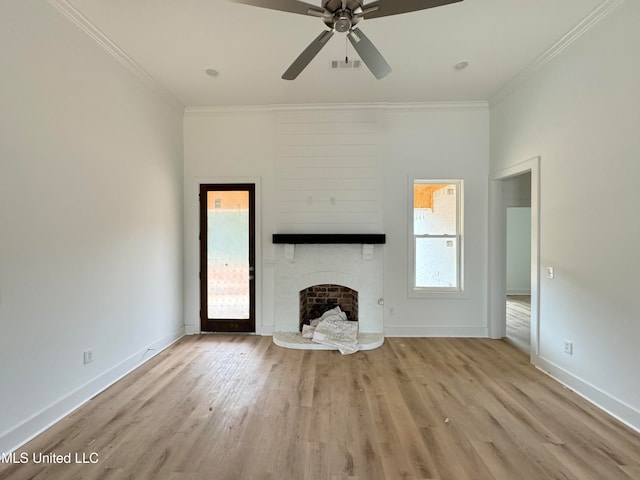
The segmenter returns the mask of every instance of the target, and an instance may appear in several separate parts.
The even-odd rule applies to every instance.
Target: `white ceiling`
[[[387,77],[377,81],[364,66],[361,70],[331,70],[329,61],[344,59],[346,44],[344,34],[337,34],[295,81],[287,81],[280,78],[293,60],[325,27],[320,19],[238,4],[222,0],[51,0],[54,4],[66,1],[132,59],[159,84],[185,106],[384,102],[439,102],[488,100],[505,85],[608,0],[473,0],[407,14],[362,21],[358,24],[385,57],[394,71]],[[452,67],[461,60],[469,61],[469,67],[459,72]],[[220,74],[213,79],[203,72],[209,66]],[[347,51],[350,58],[358,58],[349,44]],[[319,5],[319,0],[306,0]]]

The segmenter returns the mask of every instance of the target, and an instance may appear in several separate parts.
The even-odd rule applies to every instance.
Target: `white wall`
[[[636,372],[640,361],[640,308],[636,298],[640,285],[637,273],[640,269],[638,249],[640,230],[637,213],[640,196],[637,183],[640,178],[640,138],[636,132],[640,121],[640,66],[636,48],[640,42],[640,3],[627,1],[621,5],[517,89],[491,106],[491,169],[497,172],[539,155],[541,159],[541,214],[540,251],[542,268],[554,266],[555,279],[542,278],[540,289],[540,354],[533,359],[537,365],[634,426],[640,429],[640,378]],[[563,352],[563,340],[574,341],[574,352],[571,357]]]
[[[506,290],[508,295],[527,295],[531,293],[531,207],[507,207],[506,219]]]
[[[45,1],[9,0],[0,5],[0,260],[0,451],[12,449],[182,334],[182,116]],[[94,349],[94,362],[83,366],[83,350]]]
[[[273,260],[271,236],[275,231],[275,194],[274,187],[275,126],[273,114],[268,111],[238,109],[215,111],[192,109],[186,112],[184,118],[184,229],[185,234],[184,253],[185,270],[184,283],[184,318],[187,333],[200,333],[199,262],[198,184],[203,183],[256,183],[256,271],[256,332],[269,334],[273,329]],[[268,260],[264,262],[265,249]]]
[[[384,160],[381,150],[384,141],[382,134],[382,112],[380,108],[361,106],[308,109],[283,109],[277,112],[274,118],[276,125],[275,177],[277,197],[277,233],[381,233],[383,226],[382,201],[383,183],[381,166]]]
[[[216,181],[240,182],[253,179],[259,181],[261,189],[258,199],[262,212],[258,217],[261,230],[258,257],[258,333],[271,333],[274,324],[273,311],[275,250],[271,240],[272,233],[387,233],[384,255],[385,332],[389,335],[448,335],[487,336],[486,297],[488,138],[488,109],[484,104],[459,104],[447,106],[344,106],[237,109],[188,109],[185,115],[185,318],[188,333],[199,331],[197,186],[199,182]],[[407,189],[410,174],[423,179],[462,178],[465,182],[465,294],[459,298],[408,299],[407,235],[412,192]]]
[[[384,226],[389,239],[385,249],[385,332],[390,335],[461,336],[487,336],[487,298],[486,277],[487,266],[488,170],[489,135],[488,112],[485,107],[460,104],[458,108],[440,109],[436,107],[420,109],[391,109],[385,114],[384,137]],[[463,214],[464,222],[463,242],[464,255],[464,294],[435,294],[425,298],[408,298],[409,268],[408,264],[409,222],[413,221],[412,188],[411,178],[432,179],[462,179],[464,183]]]

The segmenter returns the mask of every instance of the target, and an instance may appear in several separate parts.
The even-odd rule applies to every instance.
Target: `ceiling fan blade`
[[[391,68],[381,54],[372,43],[358,27],[350,31],[347,36],[357,53],[365,64],[377,79],[382,79],[391,72]]]
[[[297,0],[231,0],[232,2],[265,8],[275,10],[298,14],[314,16],[316,17],[324,15],[324,9],[314,5]]]
[[[306,67],[327,43],[330,38],[334,35],[334,31],[323,31],[296,59],[282,76],[282,79],[289,80],[294,80]]]
[[[426,9],[447,5],[459,2],[464,0],[377,0],[366,4],[362,8],[365,10],[375,7],[378,8],[364,15],[364,19],[370,19],[406,13]]]

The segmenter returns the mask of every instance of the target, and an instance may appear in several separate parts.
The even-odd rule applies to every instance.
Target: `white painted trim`
[[[484,326],[393,326],[384,328],[384,333],[385,337],[444,337],[467,338],[488,338],[488,329]]]
[[[490,180],[489,197],[489,238],[487,292],[487,313],[489,332],[489,338],[498,339],[506,337],[506,304],[501,293],[506,291],[506,220],[503,216],[502,209],[503,204],[502,185],[501,180]]]
[[[261,325],[260,327],[256,326],[256,335],[265,336],[273,336],[274,330],[274,325]]]
[[[537,72],[557,56],[572,45],[580,37],[596,25],[620,5],[625,1],[623,0],[604,0],[579,23],[575,26],[560,39],[528,65],[519,73],[509,81],[492,96],[490,98],[488,103],[492,108],[520,86],[526,82]]]
[[[485,101],[460,101],[458,102],[426,102],[404,103],[389,103],[385,104],[385,110],[392,111],[423,112],[459,111],[485,111],[489,109],[489,104]]]
[[[185,107],[184,112],[184,117],[205,117],[223,115],[246,115],[261,114],[268,113],[266,114],[274,113],[270,106],[252,105],[250,106],[193,106]]]
[[[334,104],[330,103],[324,104],[272,104],[268,106],[270,111],[279,112],[311,111],[352,111],[356,110],[361,111],[373,110],[376,111],[385,108],[386,104],[371,102],[372,103],[349,104],[351,103],[339,104]]]
[[[506,293],[508,294],[506,295],[530,295],[531,293],[531,289],[508,289]]]
[[[177,341],[185,335],[184,326],[174,332],[140,350],[128,358],[34,415],[19,425],[0,435],[0,452],[7,453],[14,451],[47,429],[134,370]]]
[[[85,33],[101,47],[149,87],[157,93],[166,102],[177,111],[183,112],[185,106],[158,82],[133,59],[75,7],[66,0],[46,0]]]
[[[189,106],[184,109],[184,117],[195,117],[237,114],[254,114],[280,112],[311,111],[352,111],[356,110],[420,112],[441,111],[487,111],[490,105],[484,101],[469,101],[467,102],[401,103],[372,103],[350,104],[309,104],[234,106]]]
[[[192,324],[188,324],[186,325],[185,326],[185,335],[196,335],[201,333],[201,329],[199,324],[196,325]]]
[[[603,410],[636,431],[640,433],[640,411],[612,396],[581,378],[574,375],[552,362],[547,360],[542,357],[538,357],[538,362],[535,366],[540,370],[599,408]]]
[[[489,330],[491,338],[501,338],[505,336],[506,314],[506,303],[504,299],[506,292],[506,247],[505,243],[506,231],[506,211],[502,197],[502,181],[524,173],[531,172],[531,337],[530,360],[535,366],[540,352],[539,327],[540,267],[540,180],[541,158],[538,156],[503,170],[492,173],[490,208],[490,240],[488,280],[489,290]]]

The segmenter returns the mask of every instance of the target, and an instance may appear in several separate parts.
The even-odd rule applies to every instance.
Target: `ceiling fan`
[[[378,80],[383,78],[391,72],[391,68],[383,57],[373,44],[359,28],[353,28],[362,18],[371,19],[437,7],[459,2],[464,0],[375,0],[363,6],[363,0],[322,0],[321,8],[298,0],[232,0],[233,2],[287,12],[317,17],[321,18],[325,24],[331,30],[324,30],[297,58],[281,77],[287,80],[294,80],[306,67],[327,43],[336,31],[342,33],[346,32],[349,40],[364,63]]]

